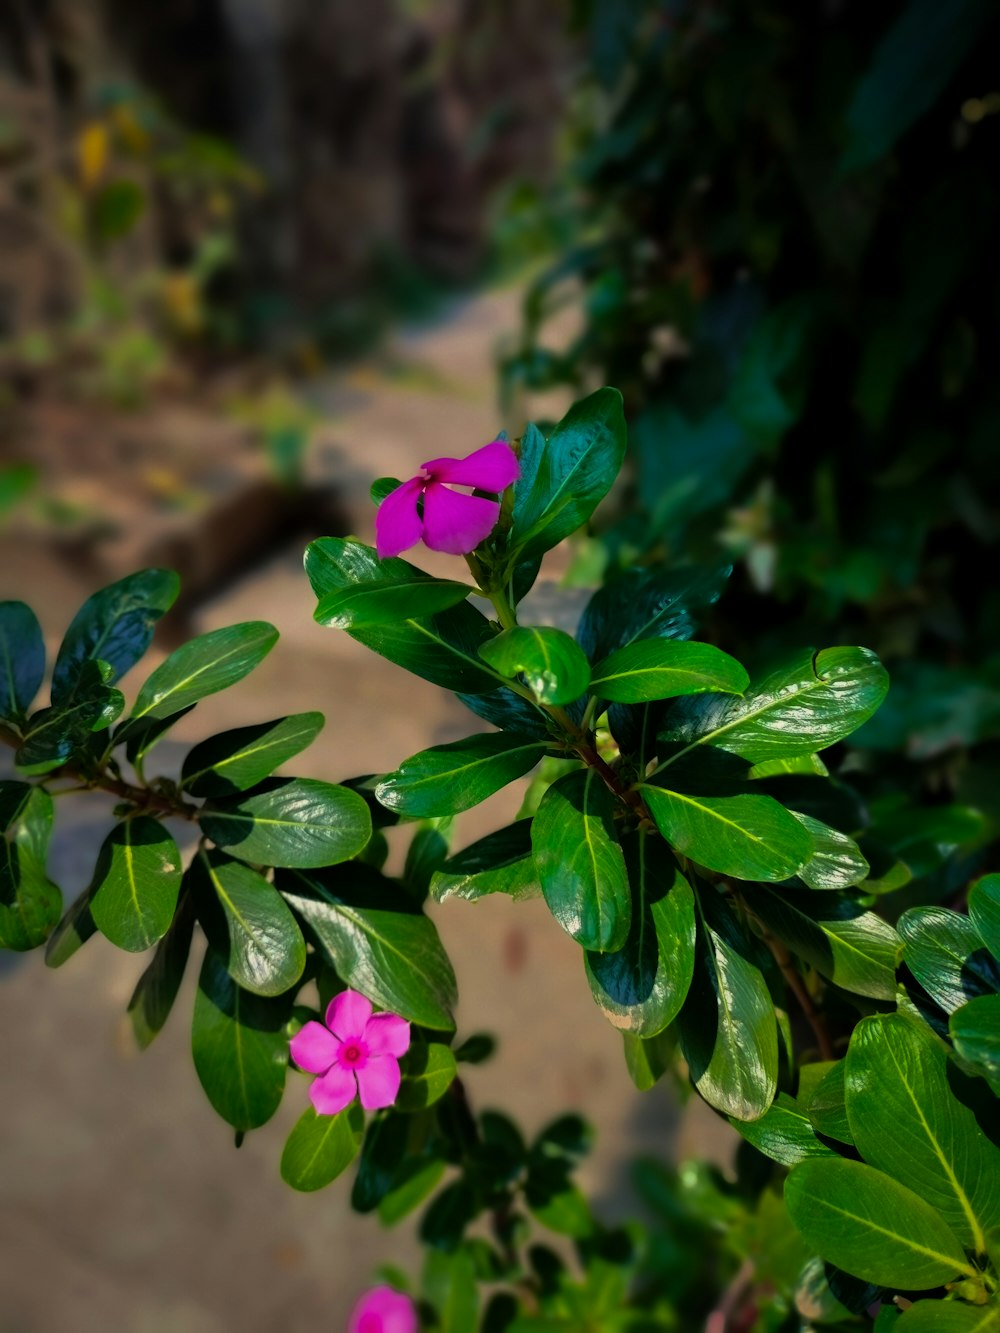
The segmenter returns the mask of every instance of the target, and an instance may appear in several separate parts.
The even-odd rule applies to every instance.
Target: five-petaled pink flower
[[[382,1285],[370,1290],[363,1295],[352,1310],[346,1333],[418,1333],[418,1320],[415,1308],[410,1298],[388,1286]]]
[[[356,991],[346,990],[335,997],[327,1008],[324,1025],[314,1021],[306,1023],[290,1042],[291,1056],[302,1070],[319,1075],[311,1084],[309,1095],[317,1113],[334,1115],[348,1106],[359,1093],[362,1107],[369,1110],[391,1106],[398,1093],[401,1078],[398,1061],[410,1045],[410,1024],[402,1018],[392,1013],[374,1014],[370,1001]]]
[[[376,545],[379,559],[399,555],[422,539],[429,548],[451,554],[467,554],[482,542],[495,525],[499,516],[499,501],[451,490],[452,485],[500,493],[519,476],[518,460],[510,446],[501,440],[495,440],[463,459],[437,458],[422,464],[423,474],[405,482],[383,499],[376,515]]]

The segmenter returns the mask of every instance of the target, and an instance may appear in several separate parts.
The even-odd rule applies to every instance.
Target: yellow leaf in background
[[[150,137],[147,131],[139,122],[132,108],[126,104],[118,104],[112,112],[115,129],[124,147],[137,156],[147,152],[150,145]]]
[[[189,273],[175,272],[165,276],[162,286],[162,298],[166,313],[173,326],[179,331],[185,334],[194,334],[200,330],[203,320],[203,311],[199,284]]]
[[[109,147],[107,127],[103,122],[94,121],[87,125],[80,134],[77,141],[77,151],[80,177],[85,188],[90,189],[97,185],[104,173],[107,164]]]

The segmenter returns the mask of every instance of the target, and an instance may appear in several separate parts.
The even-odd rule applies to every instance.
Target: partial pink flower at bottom
[[[406,1020],[392,1013],[374,1014],[370,1001],[358,992],[346,990],[335,997],[327,1008],[324,1025],[314,1021],[306,1023],[290,1042],[291,1057],[302,1070],[318,1075],[310,1087],[309,1096],[317,1113],[333,1115],[343,1110],[359,1095],[362,1107],[369,1110],[391,1106],[396,1099],[401,1079],[398,1060],[408,1049],[410,1042],[410,1025]]]
[[[409,1297],[387,1286],[381,1285],[370,1290],[363,1295],[352,1310],[347,1328],[347,1333],[418,1333],[419,1324],[415,1308]]]

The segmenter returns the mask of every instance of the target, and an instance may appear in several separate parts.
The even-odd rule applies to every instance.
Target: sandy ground
[[[314,1195],[297,1195],[277,1175],[283,1139],[306,1104],[306,1080],[292,1073],[280,1113],[235,1151],[231,1134],[204,1099],[188,1052],[194,965],[166,1029],[141,1057],[132,1047],[122,1014],[143,963],[96,938],[59,972],[45,971],[40,955],[0,959],[0,1093],[4,1130],[0,1144],[0,1333],[287,1333],[317,1327],[337,1331],[376,1264],[389,1261],[414,1269],[419,1257],[408,1222],[391,1231],[349,1212],[349,1177]],[[459,1034],[489,1029],[501,1042],[493,1062],[468,1070],[465,1083],[475,1107],[501,1106],[531,1132],[565,1109],[580,1109],[598,1128],[597,1149],[581,1174],[606,1219],[623,1217],[634,1206],[627,1165],[638,1154],[726,1153],[729,1140],[716,1118],[696,1101],[681,1112],[666,1087],[635,1093],[623,1066],[620,1041],[589,1000],[579,948],[555,925],[542,904],[488,900],[431,909],[459,976]],[[311,620],[313,605],[297,547],[282,551],[199,609],[193,628],[200,631],[254,617],[276,623],[282,639],[265,663],[242,684],[201,704],[159,749],[161,772],[178,767],[186,746],[213,731],[270,718],[290,708],[325,712],[327,730],[292,766],[297,774],[339,780],[357,772],[390,769],[415,750],[481,729],[456,701]],[[374,363],[339,375],[315,389],[314,400],[328,421],[310,463],[321,480],[336,482],[359,537],[371,537],[370,479],[381,474],[408,476],[425,457],[467,451],[493,438],[498,424],[492,363],[495,339],[515,325],[516,301],[512,293],[491,293],[458,306],[435,326],[401,337],[392,350],[392,374]],[[69,896],[84,886],[108,821],[100,799],[70,799],[61,808],[52,871]],[[74,605],[90,591],[71,568],[56,561],[37,564],[32,599],[55,646]],[[510,818],[518,797],[509,791],[458,821],[458,847]],[[22,587],[5,587],[0,571],[0,597],[27,595]],[[156,653],[124,687],[136,687]]]

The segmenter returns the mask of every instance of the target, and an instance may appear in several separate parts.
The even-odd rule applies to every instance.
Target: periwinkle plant
[[[990,1135],[1000,1081],[1000,876],[979,881],[964,914],[914,906],[894,925],[875,908],[901,877],[869,834],[863,796],[849,784],[842,743],[879,708],[889,681],[875,654],[860,646],[804,648],[758,672],[692,634],[724,590],[728,570],[645,564],[595,590],[574,633],[531,621],[529,594],[546,552],[587,523],[623,464],[626,438],[619,394],[606,388],[579,403],[548,433],[529,425],[514,446],[498,439],[463,460],[435,460],[410,482],[376,482],[378,551],[354,539],[321,538],[305,554],[319,619],[460,698],[490,728],[406,758],[394,772],[330,784],[273,775],[319,733],[320,716],[302,713],[205,739],[189,753],[178,782],[145,777],[149,754],[174,721],[203,698],[244,676],[274,644],[270,626],[240,625],[186,643],[149,677],[126,720],[115,680],[142,655],[177,583],[151,570],[95,594],[72,624],[54,667],[51,707],[29,712],[45,667],[38,621],[20,602],[0,607],[3,729],[24,777],[0,785],[4,838],[0,941],[17,949],[44,943],[57,966],[98,930],[126,950],[156,949],[129,1007],[139,1042],[147,1045],[167,1020],[197,928],[207,940],[191,1032],[196,1069],[214,1108],[242,1135],[271,1117],[283,1094],[289,1058],[318,1077],[282,1155],[281,1174],[295,1189],[321,1189],[358,1160],[351,1203],[391,1224],[419,1207],[428,1256],[419,1290],[406,1295],[395,1272],[354,1313],[461,1332],[699,1327],[710,1317],[757,1330],[889,1326],[984,1330],[1000,1319],[996,1295],[1000,1152]],[[455,977],[424,902],[542,895],[557,924],[581,946],[583,976],[601,1013],[623,1033],[625,1066],[641,1090],[670,1070],[733,1124],[745,1141],[736,1182],[647,1165],[640,1180],[660,1219],[650,1227],[605,1228],[572,1179],[590,1136],[579,1116],[564,1116],[529,1142],[504,1114],[474,1111],[457,1067],[490,1053],[483,1034],[455,1042]],[[73,787],[109,789],[121,802],[87,893],[64,914],[44,868],[54,792]],[[521,818],[463,849],[447,847],[448,818],[535,771]],[[432,577],[396,554],[419,541],[466,557],[470,580]],[[416,824],[407,868],[398,880],[386,874],[384,827],[404,821]],[[197,825],[201,838],[186,868],[166,825],[175,818]],[[576,1268],[531,1236],[535,1224],[572,1240]]]

